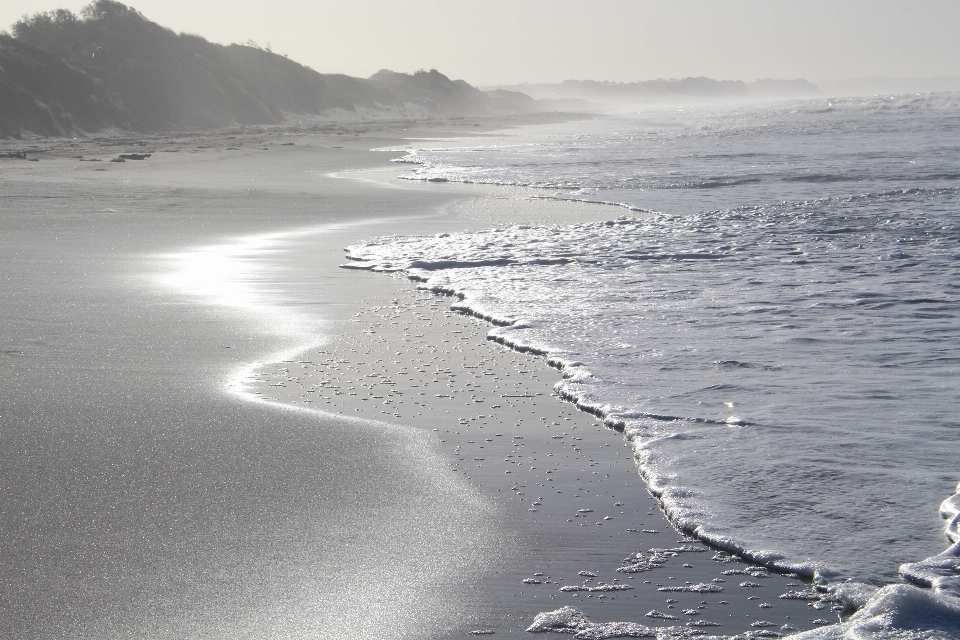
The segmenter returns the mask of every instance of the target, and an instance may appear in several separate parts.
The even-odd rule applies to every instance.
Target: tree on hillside
[[[133,16],[143,20],[147,20],[140,12],[133,8],[112,0],[96,0],[83,8],[79,17],[67,9],[58,9],[46,12],[38,12],[31,16],[26,15],[12,27],[12,34],[19,39],[30,42],[38,38],[48,39],[61,35],[82,21],[99,21],[118,17]]]
[[[145,16],[133,7],[129,7],[119,2],[112,0],[96,0],[81,10],[81,16],[87,20],[103,20],[118,17],[134,16],[142,20],[146,20]]]
[[[96,49],[96,43],[90,48],[90,40],[96,38],[105,28],[114,28],[117,22],[132,19],[146,24],[147,20],[138,10],[113,0],[96,0],[82,9],[79,16],[66,9],[59,9],[47,12],[40,12],[30,16],[25,16],[11,27],[12,33],[17,39],[62,56],[76,64],[80,57],[91,58]]]

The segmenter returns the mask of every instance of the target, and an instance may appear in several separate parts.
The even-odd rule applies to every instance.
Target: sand
[[[559,374],[537,357],[514,353],[484,339],[485,324],[449,312],[447,299],[419,292],[404,279],[339,269],[343,247],[373,235],[446,232],[508,222],[560,222],[622,214],[592,205],[530,201],[522,190],[397,182],[387,153],[369,150],[403,144],[406,136],[464,135],[510,124],[508,122],[357,123],[324,131],[311,125],[184,136],[115,136],[92,140],[26,140],[2,145],[40,161],[2,160],[4,331],[0,425],[4,597],[0,636],[42,638],[131,635],[158,637],[460,638],[481,630],[520,637],[538,612],[573,604],[597,622],[628,620],[659,627],[702,619],[722,625],[700,629],[722,633],[779,629],[786,622],[803,629],[839,614],[777,596],[805,585],[784,576],[725,574],[747,568],[676,534],[646,493],[621,436],[551,394]],[[661,568],[635,573],[616,572],[628,556],[654,548],[669,549]],[[720,585],[719,593],[658,592],[688,583]],[[108,161],[133,152],[152,155],[118,164]],[[633,589],[588,591],[604,583]],[[654,609],[678,621],[644,616]]]
[[[276,363],[266,363],[245,380],[244,390],[266,401],[293,404],[356,418],[417,427],[432,432],[451,469],[493,500],[519,538],[515,544],[523,557],[471,586],[481,596],[462,612],[461,624],[437,637],[469,637],[471,631],[490,630],[501,636],[521,635],[538,612],[572,604],[585,612],[593,622],[636,621],[653,627],[695,623],[694,628],[725,635],[750,631],[779,631],[784,624],[806,629],[816,626],[814,620],[837,621],[839,612],[820,603],[778,596],[810,587],[794,577],[776,575],[712,550],[676,532],[646,491],[622,435],[558,398],[552,387],[560,377],[541,357],[514,352],[486,339],[487,323],[450,311],[451,298],[415,290],[415,283],[371,273],[367,276],[395,282],[390,299],[364,299],[351,321],[354,326],[331,343]],[[627,557],[654,549],[668,549],[662,568],[633,572],[616,571],[630,566]],[[658,590],[701,584],[723,588],[717,593],[664,592]],[[629,586],[621,591],[587,591],[603,584]],[[663,618],[644,615],[659,610]]]

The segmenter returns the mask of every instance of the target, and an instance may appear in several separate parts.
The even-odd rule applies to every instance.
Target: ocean
[[[356,266],[381,271],[403,271],[429,289],[457,296],[456,308],[493,322],[488,338],[543,355],[563,373],[556,392],[626,434],[640,472],[672,521],[686,533],[774,568],[833,585],[848,580],[902,590],[902,575],[935,591],[919,608],[940,606],[936,593],[960,592],[955,544],[960,416],[960,94],[913,94],[638,113],[504,133],[481,140],[414,140],[400,161],[415,165],[406,179],[511,185],[528,188],[528,197],[592,202],[610,210],[604,221],[571,225],[519,225],[427,237],[384,237],[347,249]]]

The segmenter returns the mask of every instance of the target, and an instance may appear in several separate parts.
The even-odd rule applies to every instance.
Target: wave
[[[534,187],[531,197],[617,206],[637,216],[588,224],[546,227],[517,226],[434,238],[388,238],[350,250],[351,263],[375,270],[404,271],[423,287],[457,297],[452,308],[492,321],[489,339],[542,356],[562,372],[556,393],[626,434],[644,479],[676,526],[708,543],[777,570],[806,575],[817,582],[817,593],[862,608],[848,623],[814,632],[812,637],[958,637],[954,599],[960,555],[956,541],[958,497],[952,495],[940,507],[946,529],[931,517],[945,492],[943,472],[960,408],[960,385],[954,371],[960,358],[960,247],[958,126],[960,93],[814,100],[719,111],[708,109],[578,125],[583,135],[510,137],[485,146],[407,150],[417,167],[410,177]],[[943,531],[953,546],[944,551]]]
[[[811,597],[830,603],[839,603],[858,612],[846,622],[810,631],[796,636],[808,640],[854,637],[866,632],[877,638],[903,638],[904,628],[915,634],[920,630],[944,633],[945,637],[960,638],[960,562],[960,484],[955,494],[943,502],[939,512],[947,521],[946,534],[955,544],[941,554],[919,562],[900,565],[900,572],[905,579],[931,591],[920,591],[906,585],[891,585],[879,589],[868,582],[846,576],[822,563],[814,561],[796,561],[781,552],[751,548],[746,541],[713,532],[690,507],[688,499],[697,495],[694,491],[662,481],[655,468],[649,465],[651,450],[664,440],[682,438],[685,434],[646,429],[650,421],[667,424],[689,422],[721,426],[749,426],[749,422],[733,417],[721,421],[695,417],[624,411],[594,402],[578,394],[566,382],[581,382],[594,376],[579,362],[553,357],[549,348],[512,339],[493,329],[487,338],[521,352],[544,356],[550,365],[560,370],[563,380],[556,385],[558,397],[601,419],[609,427],[622,432],[632,445],[640,473],[652,495],[658,499],[665,514],[678,530],[713,547],[775,571],[806,577],[821,586]],[[466,304],[452,304],[453,309],[485,320],[498,327],[530,328],[532,323],[494,316]],[[617,630],[626,624],[640,627],[635,623],[608,623],[593,625],[584,617],[580,630]],[[467,293],[443,287],[428,287],[431,291],[466,299]],[[729,361],[716,363],[721,366],[752,367],[750,363]],[[654,636],[659,632],[671,637],[669,630],[651,629]],[[418,275],[411,278],[425,282],[430,282]],[[589,637],[607,637],[595,633]]]
[[[939,395],[936,413],[918,422],[916,415],[929,396],[929,384],[943,384],[960,339],[954,322],[960,303],[951,283],[957,279],[957,220],[930,212],[954,210],[957,188],[909,188],[681,216],[661,214],[566,226],[519,226],[424,238],[386,238],[348,248],[349,267],[404,272],[426,289],[458,298],[451,308],[492,322],[488,338],[517,350],[541,355],[562,372],[556,393],[626,435],[646,484],[677,528],[713,546],[778,571],[803,575],[841,594],[844,579],[889,581],[891,557],[908,552],[927,533],[906,530],[899,546],[881,542],[857,518],[876,518],[856,508],[876,501],[891,508],[883,493],[901,481],[896,473],[882,472],[885,452],[894,452],[908,468],[931,468],[931,479],[915,483],[914,496],[927,495],[937,482],[924,443],[950,426],[934,417],[951,415],[951,397]],[[947,552],[902,570],[904,577],[928,575],[960,561]],[[917,259],[908,277],[889,256],[906,243]],[[846,545],[819,557],[801,552],[808,539],[826,552],[834,535],[843,535]],[[738,498],[739,477],[756,484],[761,476],[766,487],[745,501]],[[819,515],[817,521],[788,507],[791,501],[809,502]],[[939,598],[953,583],[916,578]],[[870,449],[856,448],[863,460],[849,457],[843,445],[875,440]],[[877,402],[906,407],[903,420],[887,408],[876,414]],[[916,313],[917,305],[940,306],[939,318]],[[785,474],[793,452],[804,459],[804,466]],[[896,521],[919,524],[923,514],[910,512]],[[945,507],[955,530],[958,499]],[[825,487],[816,500],[796,487]],[[764,540],[765,523],[776,527],[777,540]],[[846,378],[842,370],[854,362],[859,377]],[[851,528],[837,533],[833,521],[850,520]],[[904,339],[915,345],[908,351],[890,346]],[[892,424],[887,431],[874,428],[876,418]],[[826,410],[811,416],[808,408],[823,403]],[[839,420],[847,434],[828,426]],[[727,357],[733,339],[737,357]],[[826,425],[812,429],[811,417]],[[894,598],[882,589],[877,598]]]
[[[398,149],[406,155],[394,161],[417,166],[404,179],[528,187],[543,192],[553,191],[556,198],[609,203],[631,210],[679,211],[696,204],[702,210],[730,209],[745,203],[781,201],[788,202],[849,194],[852,189],[865,193],[900,187],[953,187],[960,172],[960,157],[944,139],[957,135],[956,116],[960,108],[960,93],[814,100],[742,108],[732,111],[701,109],[684,114],[660,113],[635,120],[621,119],[578,125],[579,135],[503,136],[480,145],[463,139],[440,146]]]

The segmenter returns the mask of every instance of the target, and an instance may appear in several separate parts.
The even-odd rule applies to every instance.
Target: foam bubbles
[[[949,367],[960,355],[960,328],[951,320],[960,310],[949,282],[960,279],[960,260],[955,260],[958,221],[935,214],[957,206],[957,190],[912,190],[682,216],[627,218],[575,225],[538,227],[519,225],[440,238],[385,238],[347,249],[351,267],[405,272],[424,288],[456,297],[455,308],[493,322],[488,338],[518,350],[543,355],[562,372],[556,393],[626,434],[645,480],[680,530],[770,567],[826,580],[855,575],[889,579],[896,573],[896,558],[914,554],[922,542],[931,554],[938,534],[926,527],[942,472],[927,444],[949,437],[949,416],[960,412],[960,386]],[[910,237],[908,264],[880,260]],[[913,469],[912,482],[903,484],[899,468]],[[956,518],[955,504],[943,505]]]
[[[809,631],[795,636],[799,640],[826,640],[868,637],[885,640],[902,640],[922,638],[960,638],[960,599],[903,584],[884,586],[859,610],[847,622]]]
[[[404,161],[420,164],[416,178],[535,186],[539,197],[618,203],[645,215],[563,227],[519,225],[432,238],[386,238],[347,250],[352,267],[405,273],[425,289],[456,297],[453,308],[492,322],[489,340],[544,357],[561,372],[556,393],[625,434],[645,483],[679,530],[769,569],[801,575],[817,582],[810,604],[863,608],[892,620],[889,607],[947,606],[957,589],[956,552],[941,552],[943,531],[954,544],[960,541],[960,499],[951,496],[940,505],[944,528],[930,517],[944,497],[943,476],[955,455],[955,416],[960,414],[960,324],[956,282],[960,282],[959,155],[954,125],[960,104],[956,95],[853,99],[781,109],[766,107],[653,124],[633,123],[576,137],[499,143],[477,148],[415,150]],[[927,589],[888,591],[848,577],[895,581],[902,558],[927,558],[903,565],[902,576]],[[642,572],[648,557],[620,570]]]

